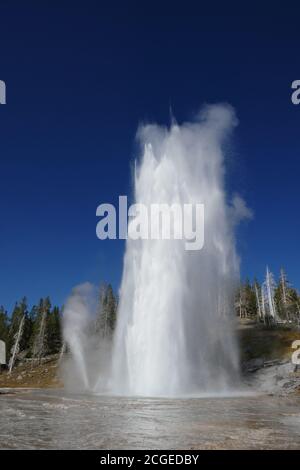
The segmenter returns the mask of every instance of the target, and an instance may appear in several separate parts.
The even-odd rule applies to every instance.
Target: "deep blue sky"
[[[189,119],[205,103],[230,102],[236,110],[240,124],[236,130],[229,162],[228,184],[231,189],[241,193],[255,213],[255,218],[238,231],[238,243],[242,261],[242,276],[261,278],[267,262],[276,274],[282,264],[294,285],[300,287],[299,253],[300,145],[300,108],[291,103],[291,81],[300,78],[300,16],[294,3],[274,3],[264,11],[258,3],[240,10],[226,2],[215,2],[210,9],[200,2],[163,2],[164,6],[150,2],[119,2],[109,9],[96,2],[0,1],[0,78],[7,84],[7,105],[0,107],[0,160],[1,164],[0,205],[0,303],[10,309],[15,301],[25,294],[32,305],[42,296],[50,295],[54,302],[61,304],[73,286],[87,280],[97,283],[105,279],[118,288],[122,267],[123,242],[99,241],[95,234],[97,205],[103,202],[114,202],[119,194],[130,194],[130,166],[135,155],[134,137],[139,121],[168,123],[170,105],[179,122]]]

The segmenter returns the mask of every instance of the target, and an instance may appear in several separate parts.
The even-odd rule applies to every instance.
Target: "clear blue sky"
[[[294,3],[271,3],[264,12],[261,1],[239,9],[227,2],[216,2],[210,9],[202,2],[118,2],[110,9],[98,1],[17,2],[1,1],[0,56],[0,78],[7,84],[7,105],[0,107],[0,160],[1,164],[0,205],[0,303],[10,310],[16,300],[26,294],[31,305],[42,296],[50,295],[54,303],[62,303],[74,285],[87,280],[97,283],[104,279],[118,288],[122,269],[123,242],[101,241],[95,237],[96,207],[103,202],[115,202],[118,194],[130,194],[131,165],[136,152],[134,137],[139,121],[168,123],[170,106],[179,122],[189,119],[204,103],[229,102],[235,107],[240,123],[235,133],[228,171],[228,186],[243,196],[256,216],[238,231],[238,245],[242,260],[242,276],[261,278],[267,262],[276,274],[282,264],[294,286],[300,287],[299,255],[300,143],[300,108],[291,103],[291,81],[300,79],[299,54],[300,48],[299,7]]]

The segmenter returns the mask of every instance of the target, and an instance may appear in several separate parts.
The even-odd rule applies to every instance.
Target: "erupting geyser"
[[[186,251],[184,240],[127,240],[116,335],[114,347],[112,384],[114,392],[128,395],[173,396],[205,392],[222,393],[234,386],[238,370],[238,357],[234,334],[234,292],[239,274],[239,264],[235,249],[234,227],[239,217],[247,214],[247,210],[241,198],[236,195],[231,206],[227,204],[224,186],[224,161],[223,144],[236,122],[233,110],[228,106],[219,105],[206,107],[195,122],[179,125],[175,123],[168,129],[155,125],[147,125],[139,128],[138,137],[144,151],[135,173],[135,202],[144,204],[159,203],[174,204],[203,203],[205,208],[204,247],[199,251]]]
[[[188,251],[185,238],[172,240],[152,239],[127,240],[118,312],[117,326],[114,337],[111,370],[107,376],[105,389],[115,394],[154,396],[177,396],[207,393],[226,393],[236,386],[238,378],[238,357],[234,331],[234,295],[239,276],[239,260],[236,253],[234,230],[239,219],[250,214],[241,197],[235,196],[229,203],[224,186],[224,144],[236,123],[233,109],[226,105],[206,106],[193,122],[180,125],[173,123],[170,128],[153,125],[141,126],[137,134],[142,150],[142,155],[135,168],[134,192],[134,202],[150,208],[151,204],[204,205],[204,245],[201,250]],[[99,366],[96,378],[85,371],[84,350],[92,351],[81,345],[87,341],[86,336],[80,341],[82,322],[80,315],[74,313],[77,327],[68,326],[73,314],[66,315],[65,324],[66,339],[75,357],[78,371],[82,371],[84,385],[91,384],[100,392],[99,385],[105,383]],[[179,223],[175,214],[173,222],[175,228]],[[129,231],[136,219],[129,220]],[[76,303],[72,302],[68,310],[72,309]]]

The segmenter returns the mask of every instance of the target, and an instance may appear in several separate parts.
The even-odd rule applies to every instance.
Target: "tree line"
[[[7,312],[3,306],[0,307],[0,339],[6,343],[7,361],[11,370],[16,360],[21,359],[31,359],[39,361],[45,356],[59,353],[66,349],[63,341],[61,324],[64,307],[53,306],[49,297],[41,298],[38,304],[29,309],[26,296],[16,303],[11,313]],[[300,297],[298,292],[290,283],[284,270],[281,270],[277,282],[271,271],[267,267],[265,278],[261,284],[255,279],[252,283],[248,280],[241,284],[237,292],[235,305],[236,313],[240,318],[250,318],[269,326],[286,323],[300,326]],[[117,314],[118,300],[111,285],[101,284],[99,291],[97,309],[93,322],[93,331],[101,338],[111,338],[115,329]]]
[[[16,360],[21,359],[31,359],[39,361],[45,356],[62,352],[65,348],[62,336],[62,319],[64,307],[52,306],[51,301],[49,297],[41,298],[38,304],[33,306],[29,311],[27,299],[25,297],[16,303],[10,315],[3,306],[0,306],[0,339],[6,343],[6,348],[7,362],[11,371]],[[117,308],[117,298],[110,284],[106,285],[104,284],[100,287],[98,299],[97,310],[94,320],[94,329],[100,337],[112,337],[116,322]]]
[[[262,283],[259,283],[257,279],[252,283],[247,279],[240,287],[236,297],[236,313],[241,318],[251,318],[270,326],[276,324],[295,324],[300,325],[300,296],[298,291],[292,286],[287,277],[285,270],[281,269],[277,280],[267,266],[265,277]]]

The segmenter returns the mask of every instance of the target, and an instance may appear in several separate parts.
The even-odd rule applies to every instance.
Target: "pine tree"
[[[109,313],[108,316],[108,321],[110,333],[112,335],[115,329],[116,322],[117,306],[117,301],[115,296],[111,285],[108,285],[107,296],[107,308]]]
[[[12,349],[15,345],[16,338],[19,332],[20,323],[23,319],[22,333],[19,339],[18,350],[18,354],[20,351],[24,351],[28,348],[29,340],[31,333],[31,325],[30,320],[28,315],[27,300],[24,296],[21,301],[16,303],[12,313],[9,329],[8,336],[8,344],[7,349],[12,352]]]
[[[47,321],[47,333],[46,337],[47,345],[47,352],[51,354],[57,353],[61,350],[62,344],[61,334],[60,321],[60,312],[59,308],[55,306],[52,310],[48,312]]]
[[[8,348],[10,351],[14,343],[14,339],[17,332],[19,328],[20,322],[22,318],[23,315],[18,302],[16,302],[11,316],[9,329],[8,340]]]
[[[267,323],[266,305],[265,301],[264,288],[264,283],[261,287],[261,293],[260,297],[261,301],[261,307],[263,319],[265,324]]]
[[[8,339],[9,329],[9,321],[7,312],[2,305],[1,307],[0,305],[0,340],[4,341],[6,343]]]
[[[263,309],[261,303],[261,289],[257,281],[255,279],[254,286],[256,301],[257,321],[264,321]]]
[[[7,345],[8,340],[9,330],[9,321],[7,312],[2,305],[1,307],[0,305],[0,340],[4,341],[5,345]],[[7,346],[6,346],[5,351],[6,349],[6,357],[7,355]]]
[[[256,316],[257,312],[257,308],[256,299],[255,289],[250,283],[247,278],[244,285],[241,285],[239,290],[238,297],[235,304],[238,311],[238,315],[242,318],[246,318],[246,317],[250,318]]]
[[[41,299],[39,305],[37,309],[37,314],[34,322],[33,329],[33,336],[32,357],[38,361],[40,361],[43,356],[47,353],[47,339],[46,335],[47,331],[47,318],[49,314],[51,307],[51,303],[49,297],[45,298],[46,299]]]
[[[107,285],[103,283],[100,285],[99,294],[99,298],[96,317],[95,322],[95,330],[98,335],[104,337],[106,333],[107,325],[107,311],[105,310]]]
[[[9,362],[9,373],[11,373],[18,354],[20,350],[20,348],[23,332],[24,331],[25,315],[23,315],[20,319],[20,321],[16,332],[14,336],[14,341]]]
[[[99,302],[99,306],[95,324],[95,328],[97,333],[101,336],[105,338],[111,338],[112,335],[115,328],[117,307],[117,302],[111,284],[107,285],[101,285],[100,290]]]
[[[246,312],[248,317],[255,317],[257,314],[256,296],[255,292],[255,288],[251,285],[249,280],[247,279],[245,283],[244,290],[245,294]]]
[[[298,295],[296,290],[292,288],[288,280],[284,269],[281,269],[279,282],[275,294],[276,305],[281,318],[282,318],[288,321],[296,321],[298,318],[298,309],[297,305],[298,301]]]
[[[32,330],[33,326],[28,310],[28,306],[26,297],[23,297],[23,298],[20,303],[19,306],[21,312],[24,317],[24,324],[22,337],[21,341],[20,348],[23,351],[27,351],[29,354],[29,350],[30,338],[32,334]]]

